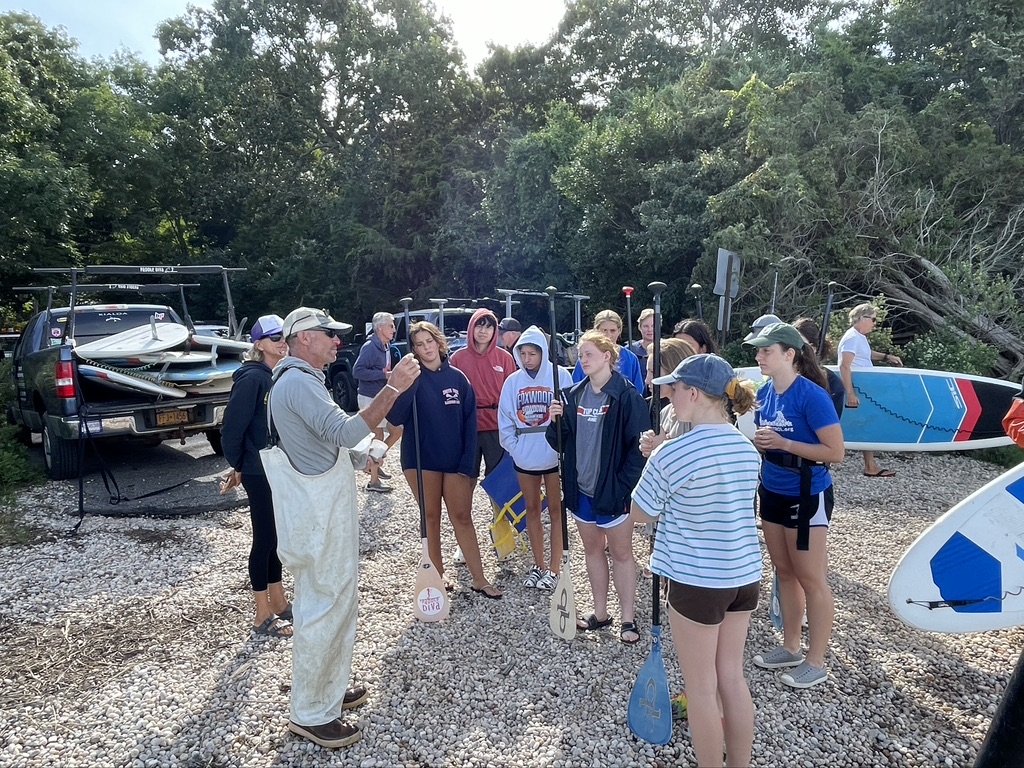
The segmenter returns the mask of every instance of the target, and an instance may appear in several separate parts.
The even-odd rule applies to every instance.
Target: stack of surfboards
[[[232,375],[241,365],[241,355],[252,346],[246,342],[194,334],[184,325],[173,323],[158,323],[152,318],[149,324],[91,342],[74,346],[74,353],[79,359],[78,372],[85,379],[122,391],[137,392],[181,398],[191,395],[211,394],[229,391],[233,383]]]

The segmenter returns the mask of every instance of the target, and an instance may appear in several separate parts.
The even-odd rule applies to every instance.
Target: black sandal
[[[625,644],[630,645],[634,645],[638,643],[640,639],[640,634],[635,622],[622,622],[620,629],[620,641]],[[636,639],[631,640],[626,638],[627,632],[636,635]]]
[[[578,631],[593,631],[609,627],[614,622],[610,616],[604,620],[598,620],[593,613],[584,619],[577,619],[576,624]]]

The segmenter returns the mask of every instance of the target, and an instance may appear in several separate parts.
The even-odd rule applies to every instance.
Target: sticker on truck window
[[[50,334],[52,337],[59,338],[63,333],[63,328],[55,327],[50,329]]]

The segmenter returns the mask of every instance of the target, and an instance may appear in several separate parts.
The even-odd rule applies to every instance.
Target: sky
[[[38,17],[48,27],[63,26],[71,37],[78,41],[81,55],[87,58],[108,57],[122,47],[136,52],[152,63],[159,61],[158,44],[153,36],[159,22],[184,13],[189,0],[0,0],[0,12],[23,11]],[[487,56],[486,43],[490,41],[512,48],[525,43],[543,43],[557,26],[564,12],[564,4],[559,0],[434,0],[437,7],[452,19],[455,38],[465,54],[470,71]],[[191,0],[191,4],[209,7],[213,0]]]

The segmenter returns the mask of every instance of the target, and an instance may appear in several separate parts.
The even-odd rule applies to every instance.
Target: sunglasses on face
[[[321,332],[327,335],[328,338],[335,338],[339,335],[337,331],[333,329],[327,329],[320,328],[316,329],[310,329]]]
[[[264,338],[276,343],[282,341],[284,338],[283,334],[279,333],[277,334],[273,334],[263,337]]]

